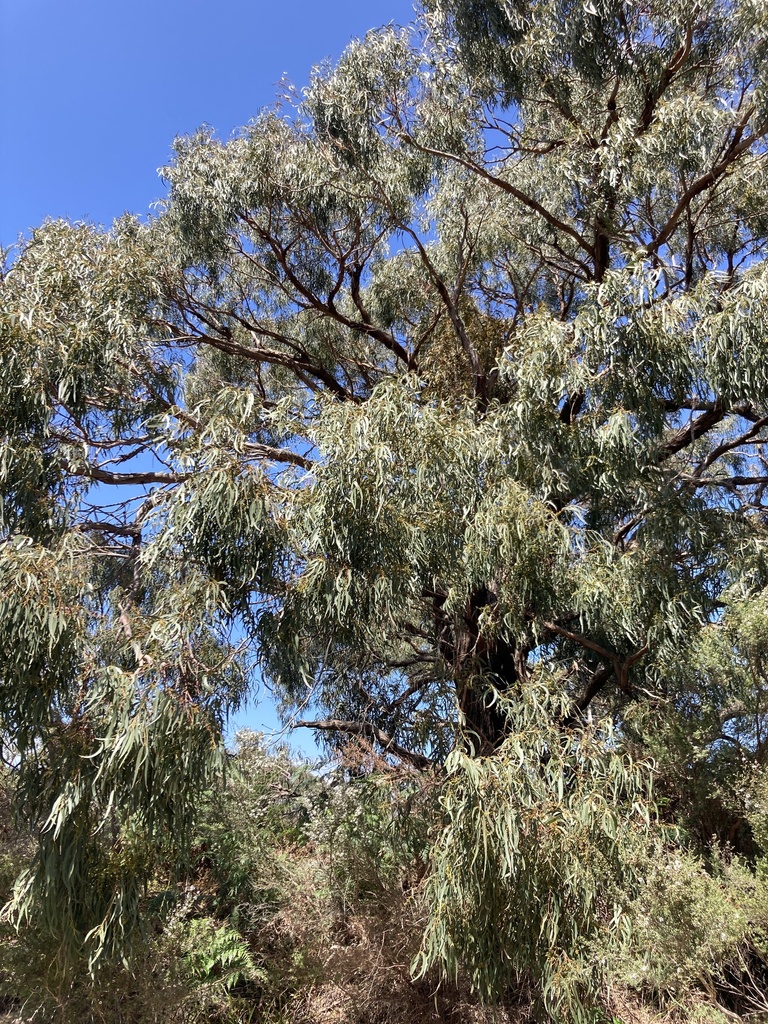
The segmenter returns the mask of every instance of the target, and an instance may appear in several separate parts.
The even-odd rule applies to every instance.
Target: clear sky
[[[156,170],[170,160],[172,139],[209,123],[223,139],[274,100],[284,75],[300,88],[307,84],[311,68],[327,58],[337,59],[350,39],[378,25],[412,21],[412,0],[87,0],[0,0],[0,66],[3,78],[3,99],[0,105],[0,246],[8,246],[48,216],[107,224],[125,211],[143,214],[164,191]],[[278,724],[269,700],[249,709],[235,724],[271,730]],[[291,744],[312,753],[311,735],[299,729]]]
[[[311,67],[324,59],[338,57],[351,37],[363,35],[367,29],[392,21],[403,24],[412,19],[412,0],[106,0],[0,0],[0,61],[4,94],[0,107],[0,244],[7,245],[49,215],[107,223],[125,211],[143,213],[163,191],[156,170],[168,161],[173,138],[207,123],[223,138],[273,101],[283,74],[299,87],[306,85]]]

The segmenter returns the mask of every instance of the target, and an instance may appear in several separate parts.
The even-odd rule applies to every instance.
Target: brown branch
[[[678,201],[664,226],[653,241],[646,246],[646,252],[650,255],[655,254],[674,232],[683,214],[698,195],[717,184],[733,163],[757,141],[765,135],[768,130],[768,125],[761,127],[759,131],[742,140],[742,136],[752,111],[750,109],[735,130],[733,139],[720,160],[705,173],[691,183]]]
[[[355,320],[342,313],[336,306],[331,295],[328,300],[324,301],[311,291],[291,267],[288,258],[288,249],[282,246],[266,232],[244,218],[255,227],[263,241],[274,253],[287,279],[311,307],[335,320],[351,330],[368,336],[379,342],[407,366],[410,371],[417,369],[411,355],[397,340],[393,335],[369,322]]]
[[[236,355],[252,361],[269,363],[282,366],[291,370],[314,390],[318,390],[307,381],[307,374],[323,383],[341,399],[356,401],[355,396],[341,385],[331,373],[303,358],[295,358],[275,350],[260,348],[250,348],[233,341],[200,333],[189,337],[185,340],[207,345],[229,354]]]
[[[246,442],[243,447],[245,452],[251,454],[255,457],[262,458],[277,462],[297,465],[301,468],[308,469],[315,465],[312,461],[288,449],[282,449],[259,442]],[[163,406],[168,414],[177,418],[194,430],[203,431],[203,424],[188,412],[172,402],[157,396],[158,400]]]
[[[606,666],[601,666],[592,675],[580,696],[575,698],[567,715],[560,723],[563,728],[569,728],[580,723],[584,714],[593,700],[604,687],[611,675],[611,670]]]
[[[646,90],[645,103],[640,118],[636,135],[644,134],[648,129],[653,121],[655,111],[659,101],[668,88],[677,73],[682,67],[690,54],[693,40],[693,25],[690,21],[686,28],[685,39],[663,71],[656,90],[652,91],[649,85]]]
[[[698,477],[716,461],[723,455],[737,448],[753,439],[768,422],[768,416],[755,421],[750,429],[731,441],[721,443],[705,458],[693,472],[693,476]]]
[[[441,159],[450,160],[471,171],[513,197],[543,218],[552,227],[566,234],[576,241],[580,248],[592,256],[593,248],[585,238],[572,226],[560,220],[534,199],[522,192],[504,179],[492,174],[480,165],[461,156],[420,144],[407,131],[401,131],[401,137],[425,154]]]
[[[584,636],[573,632],[552,622],[546,621],[541,624],[545,629],[572,641],[590,650],[609,661],[613,664],[619,661],[618,655]]]
[[[177,473],[150,471],[142,471],[121,473],[111,472],[92,465],[88,465],[84,467],[67,467],[69,472],[74,476],[92,479],[100,483],[115,485],[139,485],[181,483],[189,479],[194,474],[188,473]]]
[[[431,676],[425,676],[424,678],[412,681],[405,691],[386,704],[386,711],[391,712],[402,706],[407,700],[420,693],[431,680]],[[429,663],[434,663],[434,656],[425,655],[412,660],[410,664],[403,663],[403,667],[410,667],[414,664]],[[397,667],[396,663],[389,663],[388,667]]]
[[[382,747],[383,752],[391,754],[421,770],[425,770],[435,767],[435,762],[423,755],[406,749],[396,742],[387,733],[370,723],[329,719],[313,721],[300,721],[293,723],[292,728],[310,728],[320,731],[337,732],[364,737],[377,743]]]
[[[676,432],[660,447],[660,461],[665,460],[688,446],[708,432],[713,427],[724,419],[728,411],[725,406],[718,402],[714,402],[710,408],[688,424]]]
[[[696,412],[705,412],[714,410],[717,406],[717,402],[706,401],[694,398],[687,398],[680,401],[669,399],[660,399],[664,411],[673,413],[685,410]],[[751,403],[737,403],[730,408],[730,413],[752,422],[756,422],[762,418]]]
[[[360,287],[363,266],[357,265],[350,274],[350,293],[354,304],[360,314],[363,325],[370,329],[373,337],[378,338],[372,332],[376,329],[372,319],[362,299]],[[418,373],[419,369],[414,353],[409,353],[396,342],[397,348],[393,348],[389,342],[384,341],[385,346],[399,358],[405,361],[409,370]],[[388,333],[386,338],[393,338]]]
[[[694,488],[705,487],[719,487],[728,490],[732,490],[737,487],[748,486],[763,486],[768,484],[768,476],[739,476],[741,475],[703,478],[692,475],[683,475],[681,478],[684,483]]]
[[[445,283],[430,259],[426,249],[418,235],[410,228],[402,226],[413,240],[430,277],[445,307],[452,325],[465,353],[469,359],[474,378],[476,395],[486,403],[488,399],[487,375],[483,372],[477,352],[469,337],[463,320],[451,296]]]
[[[310,469],[314,466],[314,462],[299,454],[288,449],[282,449],[260,443],[252,442],[248,442],[244,447],[245,453],[261,458],[280,463],[292,464],[304,469]]]
[[[647,639],[643,646],[624,659],[615,652],[601,646],[587,637],[568,630],[552,622],[542,622],[544,628],[574,642],[606,659],[611,665],[619,688],[624,693],[629,694],[630,690],[628,678],[629,668],[642,658],[650,648]]]
[[[141,527],[137,524],[116,524],[105,522],[88,520],[75,524],[78,530],[99,532],[111,534],[135,539],[141,537]]]

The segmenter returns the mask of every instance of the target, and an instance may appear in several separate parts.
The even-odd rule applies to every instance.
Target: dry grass
[[[467,991],[458,986],[445,984],[438,987],[428,980],[412,981],[410,963],[418,945],[418,932],[411,914],[411,901],[403,900],[401,920],[375,915],[353,915],[336,924],[333,937],[320,951],[320,971],[318,980],[295,996],[287,1008],[284,1018],[294,1024],[442,1024],[526,1024],[530,1014],[522,1009],[516,1011],[479,1007]]]

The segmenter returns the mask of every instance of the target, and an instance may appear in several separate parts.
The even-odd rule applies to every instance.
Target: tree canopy
[[[516,893],[539,892],[536,926],[553,911],[542,893],[567,876],[583,895],[613,871],[605,841],[634,843],[649,821],[651,758],[669,770],[658,779],[669,805],[704,790],[688,832],[754,849],[747,819],[718,797],[725,776],[766,758],[768,399],[768,80],[768,10],[762,0],[712,0],[677,6],[652,0],[425,0],[412,27],[384,27],[351,44],[337,65],[318,67],[295,107],[266,110],[227,142],[207,130],[177,141],[166,197],[149,219],[122,218],[109,228],[49,221],[21,245],[3,278],[0,389],[0,720],[22,812],[38,827],[39,855],[15,893],[16,914],[38,914],[97,958],[124,948],[151,856],[163,856],[186,835],[195,795],[223,764],[222,726],[260,672],[294,726],[313,727],[332,747],[359,736],[386,759],[449,779],[433,887],[458,863],[471,894],[497,869]],[[519,965],[487,967],[487,946],[502,918],[522,929],[506,894],[475,925],[466,904],[434,914],[423,962],[468,963],[480,990],[498,996]],[[508,787],[521,810],[497,841],[515,863],[465,861],[472,810]],[[525,874],[533,818],[561,844],[536,877]],[[532,937],[532,962],[579,942],[555,928]],[[605,852],[589,883],[568,873],[588,848]],[[624,811],[588,823],[577,807],[597,808],[595,792]],[[583,901],[573,921],[588,932],[594,905]],[[563,922],[579,901],[564,884]]]

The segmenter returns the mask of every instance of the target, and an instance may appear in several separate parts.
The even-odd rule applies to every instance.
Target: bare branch
[[[189,473],[160,472],[151,470],[120,473],[107,471],[90,464],[83,467],[68,467],[68,471],[75,477],[85,477],[101,483],[113,485],[133,485],[138,486],[156,484],[170,484],[181,483],[191,478],[193,474]]]
[[[660,461],[665,460],[690,445],[709,431],[713,427],[724,419],[728,411],[726,407],[718,402],[714,402],[709,409],[672,435],[668,439],[662,446],[660,452]]]
[[[705,173],[691,183],[679,199],[663,228],[659,232],[654,240],[646,246],[646,252],[650,255],[656,253],[674,232],[682,216],[692,202],[698,195],[717,184],[736,160],[768,132],[768,125],[762,126],[758,131],[743,140],[742,135],[748,124],[748,119],[752,112],[750,109],[735,130],[734,137],[722,158]]]
[[[314,721],[300,721],[293,723],[293,728],[311,728],[319,731],[338,732],[365,737],[379,744],[384,753],[388,753],[393,755],[421,770],[435,768],[435,762],[421,754],[406,749],[396,742],[387,733],[368,722],[358,722],[329,719]]]

